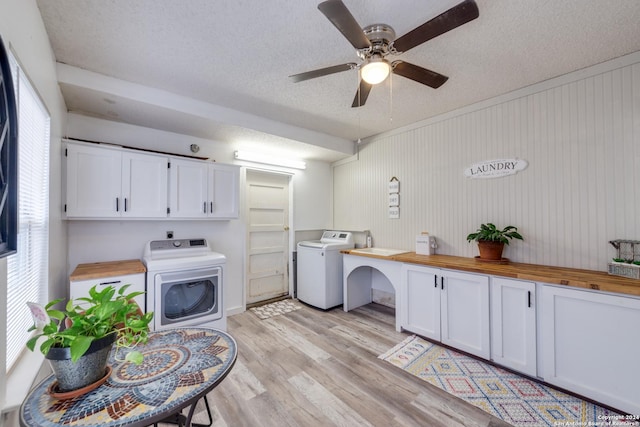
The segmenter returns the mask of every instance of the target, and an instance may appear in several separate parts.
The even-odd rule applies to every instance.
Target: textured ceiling
[[[347,156],[355,140],[403,126],[572,71],[640,50],[640,0],[478,0],[479,18],[404,53],[399,58],[449,76],[449,80],[437,90],[397,76],[374,88],[364,108],[350,108],[357,85],[357,71],[353,70],[293,84],[288,75],[358,60],[353,48],[317,8],[317,0],[282,0],[276,1],[176,0],[37,0],[58,62],[113,78],[108,85],[94,86],[72,76],[60,83],[69,111],[227,142],[239,148],[243,141],[257,141],[262,146],[284,148],[296,155],[332,161]],[[391,25],[399,36],[455,5],[461,0],[343,0],[361,26],[382,22]],[[134,91],[124,94],[108,89],[121,81],[177,95],[182,106],[184,99],[226,109],[225,119],[193,112],[193,108],[181,108],[169,95],[166,105],[136,98]],[[281,132],[274,123],[311,133]],[[323,137],[334,141],[331,147],[322,146]]]

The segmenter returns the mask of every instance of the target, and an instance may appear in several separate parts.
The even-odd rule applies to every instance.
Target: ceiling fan
[[[389,55],[397,55],[479,17],[479,13],[475,0],[466,0],[396,39],[394,29],[386,24],[376,24],[361,28],[342,0],[328,0],[319,4],[318,8],[356,49],[357,56],[364,62],[358,64],[353,62],[323,68],[289,76],[294,83],[353,69],[360,69],[360,84],[351,107],[359,107],[364,105],[373,85],[380,83],[386,79],[390,72],[434,88],[438,88],[447,81],[448,77],[438,73],[401,60],[390,62],[385,58]]]

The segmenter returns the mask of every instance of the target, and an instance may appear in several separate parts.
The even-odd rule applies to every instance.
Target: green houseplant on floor
[[[125,348],[131,349],[140,343],[146,342],[150,324],[154,313],[143,313],[133,299],[144,292],[125,293],[129,285],[125,285],[116,290],[113,286],[107,286],[98,291],[96,285],[89,290],[89,296],[68,301],[63,311],[52,308],[63,299],[53,300],[43,307],[34,303],[28,303],[35,323],[28,331],[38,331],[27,343],[27,347],[33,352],[37,343],[42,339],[39,349],[49,361],[58,382],[58,386],[61,391],[68,391],[82,388],[100,379],[105,376],[107,362],[111,348],[115,345],[116,349]],[[138,364],[142,362],[143,357],[140,352],[134,350],[127,352],[125,360]]]
[[[523,240],[523,238],[518,232],[516,227],[510,225],[502,229],[498,229],[494,224],[491,223],[482,224],[474,233],[470,233],[467,237],[467,241],[477,241],[481,260],[498,261],[502,259],[502,253],[505,245],[509,245],[511,239]]]

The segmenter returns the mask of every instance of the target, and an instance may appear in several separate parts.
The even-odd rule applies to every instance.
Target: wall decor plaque
[[[388,184],[388,193],[390,194],[395,193],[399,193],[399,187],[400,183],[398,179],[394,175],[390,180]]]
[[[495,160],[488,160],[476,163],[473,164],[464,170],[464,175],[469,178],[497,178],[514,174],[525,169],[528,165],[528,161],[521,159],[497,159]]]

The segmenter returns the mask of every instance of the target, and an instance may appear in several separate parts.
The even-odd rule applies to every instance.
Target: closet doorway
[[[290,175],[265,171],[248,169],[246,173],[246,211],[247,225],[246,302],[247,306],[272,299],[289,295],[289,237]]]

